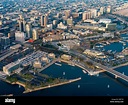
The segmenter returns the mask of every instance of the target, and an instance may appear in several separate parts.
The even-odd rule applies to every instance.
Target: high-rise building
[[[67,21],[67,25],[73,25],[73,21],[72,17],[70,18],[68,18]]]
[[[9,41],[14,41],[15,39],[15,29],[12,28],[12,30],[11,28],[9,33],[8,34],[8,38],[11,40]]]
[[[22,20],[18,20],[19,26],[19,31],[22,32],[24,31],[23,25],[23,21]]]
[[[32,34],[33,38],[32,36],[33,40],[37,40],[39,38],[38,33],[38,29],[36,28],[34,28],[32,32]]]
[[[19,19],[22,20],[23,20],[23,15],[19,15]]]
[[[21,42],[22,44],[25,40],[26,36],[24,32],[16,31],[15,34],[15,40]]]
[[[93,18],[92,17],[91,11],[85,11],[82,16],[82,20],[85,20]]]
[[[10,45],[10,39],[8,37],[2,36],[4,37],[0,37],[0,43],[1,49],[5,49],[9,47]]]
[[[19,27],[19,31],[24,32],[25,32],[25,28],[26,22],[21,14],[20,16],[19,14],[19,21],[18,19]]]
[[[2,24],[2,20],[0,20],[0,27]]]
[[[70,10],[66,10],[64,11],[65,17],[66,19],[70,17],[71,13],[71,11]]]
[[[26,29],[26,22],[23,18],[23,30],[25,33]]]
[[[100,13],[101,15],[104,14],[104,7],[101,7],[100,9]]]
[[[42,15],[41,18],[41,25],[42,27],[46,27],[47,25],[48,18],[47,15]]]
[[[32,38],[32,27],[30,22],[26,24],[26,37],[28,38]]]
[[[98,10],[94,9],[89,10],[91,11],[91,18],[95,18],[97,15],[97,11]]]
[[[111,13],[111,6],[108,6],[106,11],[108,12],[106,13]]]

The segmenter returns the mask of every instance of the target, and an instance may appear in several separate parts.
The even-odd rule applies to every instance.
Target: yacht
[[[80,85],[78,85],[78,88],[80,88]]]
[[[108,89],[110,87],[108,84]]]
[[[55,63],[55,65],[61,66],[63,65],[59,63]]]
[[[65,72],[63,72],[63,75],[65,75]]]
[[[81,70],[86,74],[87,72],[85,70]]]
[[[19,89],[21,87],[19,84]]]

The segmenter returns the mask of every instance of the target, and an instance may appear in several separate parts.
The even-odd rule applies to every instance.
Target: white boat
[[[81,70],[85,73],[87,73],[85,70]]]
[[[75,66],[73,63],[68,63],[68,65]]]
[[[55,63],[56,65],[61,66],[63,65],[59,63]]]
[[[65,72],[63,72],[63,75],[65,75]]]
[[[80,85],[78,85],[78,88],[80,88]]]
[[[21,87],[19,84],[19,89]]]
[[[121,43],[125,43],[123,41],[119,41]]]
[[[108,89],[110,87],[108,84]]]
[[[124,47],[126,44],[127,43],[123,43]]]
[[[111,44],[108,42],[106,42],[106,44]]]
[[[99,74],[99,73],[97,73],[96,75],[98,78]]]

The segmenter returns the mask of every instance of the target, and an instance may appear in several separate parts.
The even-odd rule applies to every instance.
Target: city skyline
[[[128,95],[127,91],[128,87],[128,71],[124,71],[128,68],[128,16],[127,12],[128,8],[128,0],[1,0],[0,3],[0,79],[4,81],[3,83],[9,83],[8,87],[4,86],[7,88],[15,84],[19,86],[19,88],[15,87],[18,90],[15,92],[10,90],[10,92],[1,90],[5,88],[0,88],[0,92],[1,96],[22,96],[26,95],[31,96],[32,94],[37,96],[41,93],[44,95],[53,96],[57,94],[53,93],[56,91],[58,96],[124,96]],[[117,103],[109,98],[108,103]],[[66,92],[67,87],[68,85],[71,92]],[[118,102],[122,103],[126,100],[118,100]],[[45,94],[45,90],[49,92]],[[118,89],[114,89],[115,86]],[[44,94],[43,94],[42,90],[44,90]],[[60,85],[60,90],[58,89]],[[51,94],[49,93],[51,90]]]

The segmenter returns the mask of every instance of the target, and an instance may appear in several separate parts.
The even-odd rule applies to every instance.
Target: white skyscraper
[[[33,40],[37,40],[39,38],[38,35],[38,29],[34,28],[36,29],[33,29],[32,36],[33,36]]]
[[[24,32],[16,31],[15,34],[15,40],[23,43],[25,40],[26,36]]]

